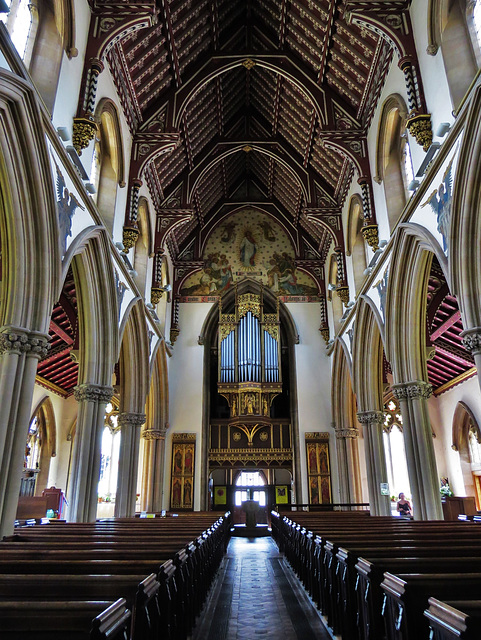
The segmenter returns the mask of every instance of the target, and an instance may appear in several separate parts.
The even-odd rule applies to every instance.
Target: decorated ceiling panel
[[[314,253],[322,264],[334,238],[338,248],[344,244],[338,219],[353,177],[371,183],[370,167],[367,158],[367,131],[392,59],[409,59],[416,75],[416,60],[409,14],[410,0],[378,0],[368,3],[361,0],[137,0],[117,5],[90,0],[95,16],[109,15],[110,24],[125,20],[124,32],[105,45],[106,61],[111,70],[129,126],[141,149],[149,148],[148,157],[137,176],[131,167],[130,179],[147,183],[158,215],[156,248],[169,248],[174,264],[194,240],[194,260],[201,260],[202,236],[216,225],[221,210],[228,205],[263,203],[285,229],[297,235],[295,260],[303,260]],[[369,191],[364,194],[368,224],[376,225],[375,210]],[[414,110],[421,114],[425,108],[421,83],[417,83]],[[92,49],[86,57],[91,61],[102,54]]]
[[[223,218],[206,242],[202,257],[202,268],[186,278],[182,285],[180,300],[184,302],[196,302],[201,298],[222,294],[237,282],[247,277],[260,281],[286,301],[291,300],[306,302],[319,301],[319,286],[311,276],[295,266],[295,250],[292,240],[284,230],[273,218],[254,208],[243,208],[230,216]]]

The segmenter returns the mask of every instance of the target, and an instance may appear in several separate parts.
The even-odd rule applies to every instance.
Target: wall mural
[[[314,302],[319,301],[317,284],[309,275],[296,269],[294,248],[287,234],[280,225],[258,210],[248,208],[234,214],[216,228],[207,242],[203,254],[204,268],[187,278],[181,290],[181,302],[197,302],[201,299],[222,294],[237,281],[247,276],[257,279],[280,296],[282,301]]]

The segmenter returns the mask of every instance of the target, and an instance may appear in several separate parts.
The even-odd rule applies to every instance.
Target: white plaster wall
[[[334,431],[331,426],[332,420],[330,384],[330,374],[331,364],[329,358],[326,354],[324,341],[318,329],[320,320],[318,305],[310,303],[287,303],[287,307],[294,319],[299,336],[299,344],[295,346],[296,368],[296,382],[298,398],[298,415],[300,458],[301,463],[302,495],[297,492],[296,502],[308,502],[307,472],[305,444],[304,433],[313,431],[330,432],[330,458],[333,500],[336,501],[339,492],[337,479],[338,473]]]
[[[434,444],[439,478],[448,476],[451,488],[456,496],[465,496],[466,492],[461,469],[459,453],[452,449],[453,441],[452,437],[453,419],[457,403],[462,401],[470,408],[479,424],[481,424],[481,394],[477,376],[475,376],[435,398],[431,398],[429,404],[430,419],[435,435]]]
[[[163,508],[168,510],[170,501],[170,471],[172,451],[172,434],[177,433],[197,433],[196,444],[194,489],[194,508],[199,510],[201,488],[200,484],[202,440],[203,376],[204,347],[198,344],[198,338],[207,315],[212,307],[212,303],[182,303],[179,310],[179,321],[180,333],[174,345],[173,354],[168,363],[169,371],[169,418],[170,426],[166,438],[166,454],[164,472],[164,487]]]
[[[415,0],[411,6],[411,19],[416,47],[418,53],[428,112],[432,114],[433,130],[434,133],[441,122],[448,122],[452,123],[454,119],[452,113],[453,106],[450,97],[449,89],[446,77],[442,54],[440,48],[435,56],[428,55],[426,52],[428,45],[427,21],[429,8],[425,0]],[[442,140],[434,136],[435,141]]]
[[[73,119],[76,115],[79,96],[79,89],[84,65],[85,53],[91,13],[89,6],[86,0],[75,0],[74,4],[75,20],[75,46],[78,50],[78,55],[74,58],[69,59],[64,52],[54,108],[52,116],[52,121],[55,127],[67,127],[68,131],[72,134]]]

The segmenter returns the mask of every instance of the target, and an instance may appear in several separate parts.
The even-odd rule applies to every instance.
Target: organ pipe
[[[277,305],[275,313],[264,313],[262,295],[249,293],[236,295],[235,308],[230,314],[222,313],[222,306],[220,302],[219,333],[219,392],[227,398],[233,416],[251,414],[260,415],[269,415],[268,410],[274,396],[281,392],[279,362],[280,347],[279,336],[279,310]]]

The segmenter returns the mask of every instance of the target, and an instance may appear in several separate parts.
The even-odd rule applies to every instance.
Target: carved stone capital
[[[39,333],[32,333],[22,328],[8,326],[0,328],[0,354],[6,353],[17,354],[25,354],[42,359],[46,356],[50,347],[49,343],[50,337],[47,335]]]
[[[366,411],[357,413],[357,417],[358,421],[362,424],[383,424],[385,419],[384,413],[381,411]]]
[[[358,429],[356,428],[352,428],[348,429],[340,429],[336,430],[335,435],[337,440],[338,439],[345,438],[345,439],[349,438],[353,439],[358,438],[360,434]]]
[[[102,403],[100,402],[108,403],[112,398],[114,391],[112,387],[85,383],[78,386],[74,389],[74,397],[79,402],[84,400],[93,402]]]
[[[396,384],[391,386],[394,397],[399,400],[404,399],[412,399],[420,397],[428,399],[432,395],[433,389],[431,384],[423,381],[412,381],[412,382]]]
[[[162,430],[158,429],[146,429],[142,431],[142,437],[146,440],[161,440],[165,439],[165,429]]]
[[[145,423],[146,419],[146,415],[141,413],[133,413],[123,412],[118,414],[118,422],[121,427],[140,427]]]
[[[478,328],[470,329],[465,331],[461,333],[463,345],[467,351],[473,355],[473,356],[481,353],[481,327],[476,327]]]

